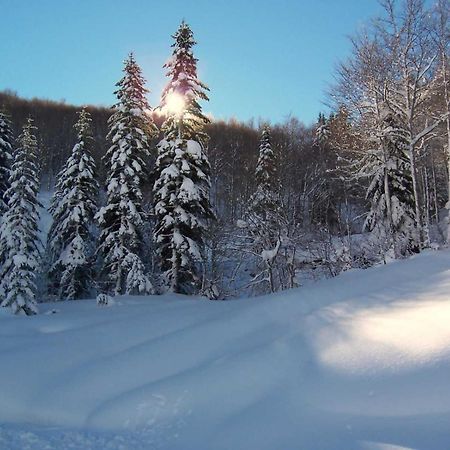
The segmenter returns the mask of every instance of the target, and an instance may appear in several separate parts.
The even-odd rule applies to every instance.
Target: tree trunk
[[[415,155],[415,151],[414,146],[410,143],[408,154],[411,166],[411,173],[413,184],[413,191],[414,195],[416,223],[418,231],[419,239],[419,246],[422,247],[423,243],[423,232],[420,211],[419,193],[418,186],[416,166]]]

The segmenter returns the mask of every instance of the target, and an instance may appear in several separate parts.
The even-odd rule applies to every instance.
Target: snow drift
[[[450,251],[427,252],[410,259],[363,271],[352,271],[313,286],[264,297],[223,302],[216,302],[179,296],[117,297],[112,307],[97,306],[94,300],[41,304],[42,314],[34,317],[13,317],[5,309],[0,312],[0,448],[91,448],[295,450],[302,449],[448,449],[450,445],[450,296]]]

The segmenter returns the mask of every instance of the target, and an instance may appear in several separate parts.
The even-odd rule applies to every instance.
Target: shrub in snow
[[[10,186],[6,193],[8,201],[6,214],[4,216],[0,229],[0,260],[2,264],[0,271],[0,298],[1,306],[10,307],[13,313],[31,315],[37,313],[35,276],[40,267],[40,256],[38,236],[38,225],[39,217],[37,196],[39,189],[37,154],[38,147],[32,119],[28,119],[19,138],[19,145],[14,154],[14,159],[9,180]]]
[[[130,253],[124,258],[124,265],[126,268],[127,273],[126,286],[126,294],[154,294],[153,286],[151,282],[145,273],[145,269],[144,265],[139,257],[136,254]]]
[[[125,62],[124,77],[117,83],[118,89],[116,93],[118,101],[114,108],[114,112],[109,121],[109,131],[108,138],[112,143],[104,158],[108,172],[106,186],[107,204],[98,211],[97,218],[101,231],[98,244],[98,252],[102,260],[102,272],[105,288],[117,294],[133,291],[141,293],[153,292],[153,288],[147,278],[145,282],[136,280],[137,272],[143,274],[144,268],[141,258],[143,246],[142,229],[145,218],[142,202],[141,184],[146,175],[145,160],[149,155],[150,139],[157,131],[149,114],[150,108],[146,98],[147,90],[144,86],[145,81],[132,53]],[[130,276],[129,272],[132,268],[135,272]],[[131,258],[134,264],[129,264]]]
[[[115,303],[113,298],[106,294],[102,293],[98,295],[97,294],[96,301],[97,305],[102,306],[111,306]]]

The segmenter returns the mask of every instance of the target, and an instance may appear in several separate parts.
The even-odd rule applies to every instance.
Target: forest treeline
[[[316,133],[323,116],[319,113],[317,123],[306,125],[294,117],[288,118],[285,123],[272,125],[272,144],[277,157],[281,179],[286,198],[286,209],[290,211],[293,221],[307,227],[320,223],[335,231],[339,228],[341,201],[337,198],[341,189],[339,180],[331,173],[336,156],[335,150],[319,144]],[[212,200],[218,211],[220,219],[233,224],[244,214],[246,205],[255,187],[255,168],[259,153],[260,134],[262,125],[251,121],[247,123],[231,120],[227,121],[213,121],[205,126],[209,141],[207,150],[211,166]],[[2,91],[0,95],[0,109],[6,112],[11,121],[14,136],[19,136],[22,127],[29,117],[33,118],[37,131],[41,166],[42,188],[51,189],[54,185],[57,174],[69,156],[76,141],[76,131],[73,127],[80,107],[43,99],[25,99],[10,91]],[[108,131],[108,119],[112,113],[112,108],[87,106],[86,110],[91,114],[93,135],[92,154],[97,164],[99,180],[105,180],[105,171],[102,159],[110,145],[106,138]],[[349,119],[332,114],[330,125],[333,137],[341,125],[337,123]],[[154,174],[150,170],[147,174],[147,187],[153,183]],[[155,122],[161,126],[162,118],[154,114]],[[155,158],[157,138],[155,140],[153,159]],[[325,184],[329,186],[329,191],[321,189]]]
[[[294,220],[307,226],[320,223],[335,230],[338,225],[340,200],[332,198],[340,193],[339,180],[329,171],[335,163],[336,149],[326,148],[317,140],[317,129],[323,116],[319,113],[317,123],[306,125],[294,117],[288,118],[285,123],[272,125],[272,145],[277,154],[282,185],[286,192],[286,208],[290,210]],[[241,218],[254,187],[255,168],[258,157],[261,126],[253,121],[246,123],[232,119],[228,121],[214,121],[204,127],[209,137],[208,152],[211,168],[212,198],[221,218],[232,223]],[[39,145],[43,188],[52,188],[57,174],[69,156],[76,141],[76,131],[73,126],[77,119],[79,107],[49,100],[20,98],[15,92],[3,91],[0,95],[0,109],[6,112],[11,121],[14,136],[19,136],[22,127],[30,116],[34,119]],[[86,106],[92,118],[93,142],[92,154],[97,164],[99,180],[104,180],[105,174],[102,158],[109,146],[107,139],[108,127],[107,122],[112,113],[110,108]],[[332,114],[330,124],[332,136],[337,138],[338,127],[349,118]],[[319,185],[329,184],[330,188],[326,194]],[[153,174],[149,170],[147,183],[152,184]],[[161,118],[155,114],[155,122],[161,124]]]

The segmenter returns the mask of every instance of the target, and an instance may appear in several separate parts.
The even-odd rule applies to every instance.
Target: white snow
[[[363,271],[351,270],[336,278],[271,296],[221,302],[177,296],[117,297],[113,306],[102,309],[94,300],[40,304],[41,315],[30,317],[16,317],[0,309],[0,449],[85,449],[256,450],[449,449],[450,434],[450,251],[427,251],[407,261],[399,261]]]
[[[192,140],[187,140],[186,147],[187,145],[186,151],[191,154],[200,157],[202,153],[202,149],[200,144],[196,141]]]

